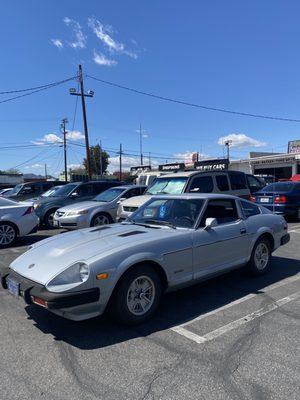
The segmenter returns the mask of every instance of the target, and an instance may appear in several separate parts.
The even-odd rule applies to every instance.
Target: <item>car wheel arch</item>
[[[7,224],[13,226],[16,231],[18,237],[20,234],[20,232],[18,226],[13,222],[9,220],[0,220],[0,225],[5,224]]]
[[[275,242],[274,238],[271,232],[269,231],[263,231],[265,232],[261,232],[257,237],[254,243],[253,244],[252,249],[253,249],[256,243],[260,240],[264,238],[268,240],[270,244],[271,252],[274,250]]]
[[[104,211],[97,211],[95,212],[91,215],[90,222],[91,227],[92,225],[92,223],[95,218],[99,215],[104,215],[109,219],[110,223],[113,223],[114,221],[112,217],[108,212]]]

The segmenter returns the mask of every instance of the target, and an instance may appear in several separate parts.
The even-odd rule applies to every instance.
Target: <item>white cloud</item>
[[[219,145],[224,145],[226,141],[231,141],[231,147],[241,148],[248,147],[262,147],[266,146],[266,143],[255,139],[245,135],[246,134],[229,134],[229,135],[221,137],[217,140]]]
[[[83,167],[82,164],[68,164],[68,169],[79,169]]]
[[[44,165],[43,164],[39,164],[37,163],[29,166],[25,166],[24,169],[39,169],[44,168]]]
[[[178,161],[188,163],[192,163],[192,157],[195,152],[196,154],[195,150],[194,152],[189,151],[185,151],[185,152],[180,153],[176,153],[172,156],[179,159],[178,160]],[[199,160],[201,160],[206,159],[210,157],[210,155],[203,153],[199,153]]]
[[[73,48],[78,49],[76,48],[82,49],[86,47],[86,37],[83,33],[81,25],[76,21],[67,17],[65,17],[63,21],[68,26],[72,28],[75,38],[76,39],[68,44]]]
[[[120,54],[124,54],[132,58],[137,59],[137,54],[133,52],[126,49],[124,44],[115,40],[111,35],[113,31],[112,27],[108,26],[104,26],[100,21],[95,18],[88,18],[88,25],[92,30],[95,34],[107,48],[110,52],[115,52]]]
[[[104,55],[101,53],[97,53],[94,49],[94,55],[93,59],[96,64],[104,66],[115,66],[117,63],[117,61],[110,59],[109,59]]]
[[[51,39],[52,44],[58,48],[63,48],[63,44],[61,40],[59,39]]]
[[[63,142],[63,138],[53,133],[50,133],[45,135],[41,138],[35,141],[31,142],[38,145],[53,144],[62,144]],[[75,141],[83,140],[86,137],[79,131],[68,131],[66,137],[68,139]]]

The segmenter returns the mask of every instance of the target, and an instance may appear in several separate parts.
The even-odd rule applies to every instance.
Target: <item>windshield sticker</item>
[[[159,218],[163,218],[162,219],[166,216],[167,210],[167,206],[165,205],[161,205],[159,209]]]

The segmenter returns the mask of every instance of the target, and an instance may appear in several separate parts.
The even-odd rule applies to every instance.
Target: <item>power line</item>
[[[183,105],[191,107],[198,108],[206,110],[219,112],[248,117],[265,119],[272,120],[276,120],[290,122],[295,122],[300,123],[300,119],[284,118],[284,117],[264,115],[260,114],[242,112],[221,108],[212,107],[188,102],[151,93],[139,90],[122,85],[94,77],[88,74],[87,77],[99,82],[138,94],[161,100]]]
[[[32,157],[24,162],[17,165],[11,168],[14,169],[19,168],[21,166],[25,165],[38,157],[43,153],[44,153],[52,149],[53,147],[45,149],[44,149],[36,155]]]
[[[7,94],[22,93],[20,92],[34,91],[40,89],[46,88],[58,85],[64,83],[68,81],[77,78],[75,77],[71,77],[73,78],[68,78],[64,80],[54,82],[47,84],[29,88],[24,89],[12,90],[8,91],[4,91],[0,92],[0,95]]]
[[[77,77],[72,77],[67,79],[66,79],[41,88],[36,90],[31,91],[20,95],[5,99],[0,101],[0,104],[15,100],[21,98],[32,95],[33,94],[52,88],[67,82],[75,79]]]

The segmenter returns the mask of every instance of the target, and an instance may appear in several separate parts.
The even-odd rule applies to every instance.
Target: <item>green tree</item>
[[[91,146],[90,149],[90,156],[91,170],[93,175],[100,175],[101,173],[101,167],[100,158],[102,154],[102,174],[106,173],[109,163],[109,154],[105,151],[102,148],[102,152],[99,144],[95,145],[97,146]],[[84,158],[83,163],[84,166],[87,171],[87,162],[86,158]]]

